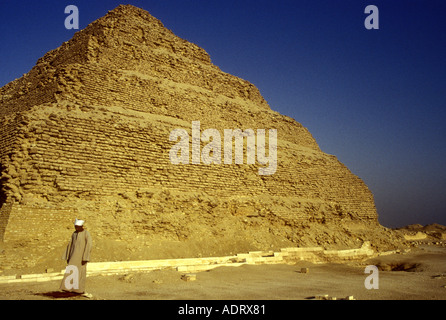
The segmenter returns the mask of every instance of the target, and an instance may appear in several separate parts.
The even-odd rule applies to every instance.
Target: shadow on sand
[[[47,297],[55,299],[67,299],[71,298],[82,297],[81,294],[71,292],[57,291],[50,291],[52,292],[36,293],[35,295]]]

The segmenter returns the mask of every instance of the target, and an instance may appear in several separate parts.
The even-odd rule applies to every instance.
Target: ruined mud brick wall
[[[246,81],[225,73],[211,63],[209,56],[203,49],[176,36],[145,11],[131,6],[120,6],[75,35],[71,40],[42,57],[30,72],[1,89],[0,122],[0,155],[4,200],[0,222],[4,241],[18,241],[30,237],[39,241],[66,241],[63,237],[75,217],[83,217],[98,237],[119,237],[136,240],[140,235],[153,240],[162,239],[185,240],[192,238],[226,237],[238,234],[264,245],[275,236],[298,244],[302,239],[300,231],[312,223],[334,225],[341,231],[348,222],[369,227],[378,225],[373,196],[362,180],[353,174],[333,156],[323,153],[307,129],[293,119],[272,111],[255,86]],[[258,165],[171,165],[168,152],[175,142],[169,142],[169,132],[181,127],[191,133],[191,121],[201,121],[201,129],[214,128],[223,133],[223,129],[278,129],[277,172],[270,176],[259,176]]]

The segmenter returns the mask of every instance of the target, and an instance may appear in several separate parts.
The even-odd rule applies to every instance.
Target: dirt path
[[[166,270],[115,276],[96,276],[87,278],[87,291],[93,295],[93,299],[102,300],[274,300],[303,300],[326,294],[339,299],[351,296],[358,300],[408,300],[415,299],[442,300],[446,299],[446,248],[438,247],[427,247],[408,254],[392,255],[374,259],[360,265],[323,264],[317,265],[302,261],[295,265],[245,265],[238,267],[222,267],[206,272],[197,273],[197,280],[187,282],[181,279],[181,273],[174,270]],[[83,300],[87,298],[58,293],[59,281],[37,283],[11,284],[0,285],[0,299],[51,300]],[[364,282],[367,276],[364,272],[366,264],[377,265],[386,270],[402,268],[404,265],[408,271],[379,271],[379,289],[365,289]],[[305,267],[310,268],[308,273],[299,272]]]

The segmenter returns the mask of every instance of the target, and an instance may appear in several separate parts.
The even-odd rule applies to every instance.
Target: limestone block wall
[[[100,224],[104,224],[108,216],[94,216],[106,207],[104,197],[118,197],[121,201],[133,203],[133,208],[129,210],[133,220],[121,223],[131,225],[132,232],[147,233],[158,232],[161,226],[154,221],[160,219],[169,224],[168,231],[186,237],[191,231],[183,227],[184,234],[176,230],[188,219],[168,218],[169,213],[191,214],[197,210],[191,203],[190,193],[205,195],[207,206],[200,206],[200,213],[210,212],[214,215],[245,216],[264,219],[271,224],[281,222],[296,227],[303,221],[320,222],[336,221],[346,217],[376,221],[376,215],[372,196],[361,180],[352,174],[332,156],[282,141],[278,144],[278,169],[273,176],[259,176],[258,165],[174,165],[170,163],[169,151],[173,144],[167,139],[171,130],[180,127],[190,130],[186,121],[166,116],[130,111],[124,108],[114,107],[113,112],[105,107],[66,104],[47,104],[29,110],[14,161],[9,164],[10,172],[16,172],[8,181],[16,192],[9,194],[16,200],[4,239],[19,239],[29,234],[28,227],[43,219],[48,231],[58,229],[64,221],[71,221],[77,213],[75,203],[65,204],[75,199],[98,202],[102,209],[87,213]],[[153,194],[159,194],[163,189],[175,194],[189,195],[182,201],[167,197],[158,201],[152,200]],[[61,211],[50,218],[47,201],[52,204],[54,212]],[[197,219],[197,224],[207,222],[205,216]],[[240,200],[234,204],[234,196]],[[64,210],[71,205],[72,211]],[[61,212],[70,212],[70,217]],[[34,207],[26,204],[33,203]]]
[[[9,221],[10,215],[12,208],[12,203],[4,203],[5,199],[2,199],[2,205],[0,208],[0,240],[3,241],[7,226]]]

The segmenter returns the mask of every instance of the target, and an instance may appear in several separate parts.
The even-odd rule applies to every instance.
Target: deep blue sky
[[[436,222],[446,226],[446,0],[395,1],[391,0],[341,0],[337,1],[317,0],[268,1],[256,0],[188,0],[129,0],[123,4],[129,3],[147,10],[177,35],[202,47],[210,54],[212,61],[224,71],[245,79],[256,85],[272,109],[295,119],[309,129],[324,152],[335,155],[355,174],[362,178],[374,194],[380,223],[391,228],[414,223],[428,224]],[[80,9],[80,30],[123,2],[111,0],[77,1],[15,1],[3,0],[0,4],[0,87],[30,70],[41,56],[70,39],[76,31],[64,29],[64,7],[72,3]],[[367,30],[364,26],[365,15],[364,10],[367,5],[376,5],[379,9],[379,30]]]

